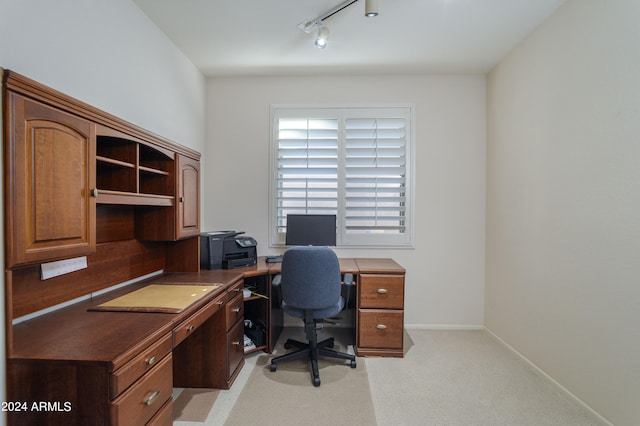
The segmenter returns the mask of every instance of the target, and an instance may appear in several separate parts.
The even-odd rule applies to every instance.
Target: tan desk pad
[[[152,284],[92,308],[89,310],[106,311],[152,312],[169,313],[179,313],[194,303],[214,290],[221,287],[223,284],[205,285],[180,285],[162,284],[154,285]]]

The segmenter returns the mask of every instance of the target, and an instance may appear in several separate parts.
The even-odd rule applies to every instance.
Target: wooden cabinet
[[[110,367],[121,360],[88,360],[59,359],[61,355],[53,354],[49,359],[10,359],[7,379],[9,395],[12,401],[29,401],[25,410],[8,412],[8,424],[33,425],[119,425],[171,424],[163,411],[168,405],[172,407],[172,359],[169,334],[161,338],[160,342],[124,364],[113,373]],[[141,355],[150,355],[150,351],[159,357],[152,362],[147,357],[143,368],[139,368]],[[168,352],[163,345],[169,341]],[[49,404],[39,409],[39,404]]]
[[[224,311],[225,319],[218,322],[224,328],[219,328],[220,333],[225,336],[225,345],[220,345],[214,349],[214,356],[218,361],[218,365],[223,367],[217,372],[213,372],[214,382],[214,386],[225,389],[229,389],[244,363],[244,347],[243,343],[244,325],[244,308],[242,291],[242,280],[228,290],[228,300]]]
[[[237,321],[227,332],[227,341],[226,346],[227,350],[226,375],[225,389],[229,389],[235,378],[244,364],[244,348],[243,344],[244,326],[243,321]]]
[[[135,207],[135,239],[156,241],[174,241],[199,236],[199,153],[178,145],[15,73],[6,71],[3,83],[6,240],[6,267],[10,269],[40,263],[96,253],[97,236],[96,205],[120,205]]]
[[[177,155],[177,168],[178,172],[177,185],[177,200],[176,239],[180,239],[193,236],[199,236],[200,212],[199,182],[200,178],[200,168],[199,161],[192,159],[182,155]]]
[[[96,145],[97,183],[98,192],[97,203],[102,204],[113,204],[143,206],[169,207],[174,205],[175,187],[174,189],[175,174],[174,153],[170,150],[156,146],[130,135],[102,125],[97,125]]]
[[[173,379],[175,387],[217,388],[229,389],[242,368],[244,364],[243,339],[243,325],[242,284],[241,275],[236,274],[237,279],[219,296],[208,306],[215,305],[212,311],[207,307],[197,313],[174,330],[174,349],[173,353],[175,365]],[[222,276],[230,271],[206,271],[198,276]],[[201,315],[207,309],[209,317],[204,322],[206,315]]]
[[[96,245],[95,152],[95,125],[91,122],[50,106],[6,90],[5,179],[6,255],[8,268],[39,262],[43,262],[95,253]]]
[[[357,287],[357,307],[356,354],[360,356],[387,356],[400,357],[404,355],[403,348],[404,326],[404,288],[405,270],[390,259],[356,259],[360,272]]]
[[[230,348],[235,348],[237,324],[241,324],[242,314],[206,300],[178,314],[88,312],[88,306],[101,298],[95,293],[118,284],[163,271],[195,273],[186,278],[189,282],[199,274],[199,154],[11,71],[2,73],[5,248],[6,373],[8,400],[28,403],[25,411],[8,413],[9,424],[121,425],[170,425],[172,421],[172,392],[174,368],[174,339],[190,341],[193,333],[200,336],[191,352],[198,353],[197,363],[186,367],[194,378],[222,371],[220,382],[228,388],[244,363]],[[49,279],[45,287],[41,282],[39,263],[87,255],[87,269]],[[20,317],[78,298],[85,300],[41,316],[15,321]],[[238,289],[228,295],[225,288],[241,278],[224,276],[224,304],[238,295]],[[208,356],[219,347],[224,348],[225,359]]]
[[[97,126],[97,160],[98,204],[116,204],[140,206],[136,212],[136,237],[141,240],[162,241],[173,241],[199,235],[200,210],[199,193],[199,160],[177,153],[165,148],[151,145],[143,140],[103,126]]]
[[[177,154],[175,162],[172,166],[175,170],[172,190],[171,207],[162,209],[140,209],[136,215],[136,234],[139,239],[146,240],[172,241],[199,236],[200,208],[199,185],[199,161],[182,155]]]

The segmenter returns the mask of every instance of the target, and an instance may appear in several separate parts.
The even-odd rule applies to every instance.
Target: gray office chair
[[[351,369],[356,367],[356,359],[354,355],[338,352],[331,349],[334,345],[334,338],[329,338],[318,343],[317,338],[317,330],[321,328],[322,320],[335,315],[341,311],[344,306],[344,300],[341,296],[341,280],[339,262],[334,252],[329,247],[318,247],[307,246],[289,248],[285,253],[282,260],[281,273],[282,306],[284,311],[293,316],[304,319],[306,337],[309,343],[288,339],[284,345],[287,350],[292,346],[300,348],[299,350],[271,359],[271,371],[276,371],[278,363],[294,359],[309,358],[311,362],[314,386],[320,386],[318,363],[318,355],[347,360],[350,360]]]

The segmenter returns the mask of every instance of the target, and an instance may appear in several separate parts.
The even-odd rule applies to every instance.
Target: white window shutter
[[[277,157],[277,233],[283,233],[286,229],[286,215],[291,213],[304,214],[336,214],[338,193],[338,124],[336,118],[318,118],[304,117],[302,118],[282,118],[278,120]]]
[[[404,233],[406,177],[406,162],[405,149],[406,145],[404,120],[387,119],[347,119],[346,124],[346,143],[345,222],[347,233]]]
[[[277,245],[284,243],[287,214],[337,214],[337,242],[339,246],[411,246],[411,167],[412,107],[281,108],[272,107],[273,126],[272,131],[272,176],[271,243]]]

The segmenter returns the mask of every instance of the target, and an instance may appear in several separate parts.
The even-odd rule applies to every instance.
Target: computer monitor
[[[287,214],[287,223],[285,243],[289,246],[336,246],[336,215],[304,214]]]

